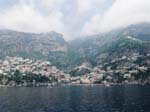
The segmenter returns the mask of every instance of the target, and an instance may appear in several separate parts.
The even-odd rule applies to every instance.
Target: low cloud
[[[88,11],[93,10],[99,9],[100,5],[102,5],[107,1],[109,0],[77,0],[78,2],[78,9],[79,13],[84,13]]]
[[[36,33],[42,32],[46,32],[52,30],[60,32],[64,32],[62,30],[64,27],[64,25],[61,19],[62,19],[62,14],[60,12],[56,12],[56,11],[49,14],[50,15],[45,15],[36,11],[35,7],[34,7],[31,5],[20,2],[11,8],[0,13],[0,27],[6,29],[12,29],[20,31],[29,32],[38,32]]]
[[[86,35],[90,35],[111,30],[120,27],[124,27],[128,25],[145,21],[149,22],[150,20],[150,12],[149,14],[150,8],[150,1],[148,0],[12,0],[11,2],[11,6],[7,6],[6,8],[1,8],[0,15],[0,28],[3,29],[10,29],[19,31],[30,32],[40,33],[41,32],[55,31],[64,34],[64,37],[68,40],[72,39],[79,36]]]
[[[116,0],[112,6],[110,8],[104,15],[98,14],[91,18],[91,20],[86,23],[83,29],[82,34],[94,34],[96,33],[109,31],[113,29],[121,27],[125,27],[131,24],[134,24],[142,22],[150,22],[150,1],[148,0]]]

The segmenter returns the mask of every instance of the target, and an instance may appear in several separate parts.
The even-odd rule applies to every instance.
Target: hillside
[[[73,61],[75,68],[73,68],[70,72],[71,75],[76,77],[81,76],[80,81],[83,83],[114,83],[118,83],[145,84],[150,82],[150,34],[148,30],[150,29],[150,24],[143,23],[135,25],[134,25],[107,33],[89,37],[86,39],[80,41],[80,39],[75,40],[70,43],[71,48],[76,52],[76,56],[71,60],[75,59],[80,61]],[[91,65],[93,66],[86,66],[88,65],[92,64]],[[89,64],[84,64],[84,63],[88,63]]]
[[[150,32],[149,34],[150,24],[148,23],[142,23],[140,24],[132,25],[125,28],[122,28],[108,32],[86,37],[82,37],[71,41],[70,42],[66,42],[61,34],[54,32],[43,33],[39,34],[19,32],[7,30],[0,30],[0,58],[5,61],[6,56],[17,57],[23,57],[17,59],[24,59],[28,58],[32,60],[43,60],[51,62],[51,67],[47,69],[50,69],[54,70],[52,66],[56,66],[58,71],[64,70],[63,72],[70,74],[69,81],[72,83],[122,83],[149,83],[150,74]],[[1,67],[6,67],[2,62]],[[40,68],[42,71],[47,70],[42,68]],[[51,77],[51,71],[47,73],[50,75]],[[44,77],[46,72],[42,72]],[[28,74],[35,78],[33,74]],[[5,82],[3,80],[4,76],[0,82]],[[12,70],[11,66],[9,70]],[[15,81],[12,78],[11,81]]]
[[[148,23],[140,23],[142,24],[132,25],[126,28],[119,29],[106,33],[93,36],[90,36],[83,40],[77,39],[70,42],[70,48],[71,48],[78,54],[76,58],[83,61],[80,61],[80,65],[81,64],[85,61],[91,62],[90,63],[94,66],[112,60],[112,59],[130,55],[134,53],[142,53],[142,54],[150,52],[150,45],[149,47],[150,39],[150,34],[148,30],[150,29],[150,24]],[[77,62],[76,64],[78,64]]]
[[[56,64],[61,66],[61,63],[64,67],[63,62],[63,58],[64,58],[67,51],[67,44],[62,35],[58,33],[54,32],[43,33],[39,34],[29,33],[20,32],[8,30],[0,30],[0,58],[4,58],[7,56],[17,56],[26,58],[37,59],[42,59],[51,61],[52,63],[56,65]]]
[[[109,32],[86,37],[81,37],[76,39],[69,42],[66,42],[61,34],[55,32],[41,33],[40,34],[28,33],[14,31],[8,30],[0,30],[0,58],[2,59],[6,57],[7,56],[17,56],[25,58],[37,59],[41,59],[50,61],[52,64],[65,71],[65,72],[69,72],[74,68],[83,64],[84,63],[89,63],[94,67],[118,58],[125,56],[131,56],[135,53],[144,54],[146,54],[150,52],[150,45],[149,47],[150,39],[150,34],[149,30],[150,28],[150,24],[148,23],[142,23],[134,25],[127,26],[129,27],[117,29]]]

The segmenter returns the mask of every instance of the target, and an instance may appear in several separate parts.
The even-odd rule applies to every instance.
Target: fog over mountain
[[[20,32],[9,30],[0,30],[0,60],[2,57],[2,59],[6,57],[7,56],[17,56],[26,58],[37,59],[41,59],[50,61],[51,63],[61,69],[66,70],[64,71],[70,70],[77,66],[81,65],[86,62],[90,63],[93,67],[106,62],[114,59],[115,58],[119,59],[121,57],[126,56],[130,56],[135,53],[147,54],[150,52],[150,48],[149,44],[150,40],[150,33],[149,31],[150,27],[150,23],[144,22],[143,21],[142,23],[131,25],[125,28],[121,28],[104,33],[96,34],[98,35],[87,36],[79,38],[77,38],[71,41],[67,42],[62,34],[52,31],[53,32],[42,33],[36,34],[38,33],[30,33]]]
[[[150,22],[150,12],[149,14],[150,6],[150,1],[148,0],[1,0],[0,3],[0,29],[9,29],[18,31],[29,32],[39,33],[44,32],[55,31],[63,34],[66,40],[71,40],[77,37],[80,37],[84,35],[90,35],[108,31],[121,27],[125,27],[131,24],[134,24],[142,22]]]
[[[82,112],[146,112],[150,112],[150,0],[0,0],[0,112]]]
[[[112,61],[113,59],[117,60],[125,56],[128,58],[135,54],[142,54],[142,59],[147,52],[147,55],[150,51],[149,40],[150,35],[149,31],[150,27],[150,15],[149,10],[150,2],[147,0],[104,0],[61,0],[62,1],[54,0],[11,0],[13,1],[8,0],[4,1],[0,1],[0,44],[0,60],[8,56],[16,56],[26,58],[47,60],[60,69],[69,72],[78,66],[85,65],[90,65],[93,67],[99,66]]]

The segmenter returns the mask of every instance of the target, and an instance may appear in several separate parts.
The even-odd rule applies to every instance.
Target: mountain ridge
[[[150,33],[148,29],[150,29],[150,23],[138,23],[140,24],[131,25],[125,28],[116,29],[109,32],[86,37],[80,39],[76,39],[68,42],[63,38],[63,35],[53,31],[45,33],[38,33],[40,34],[32,33],[20,32],[9,30],[0,30],[0,58],[2,58],[6,56],[19,56],[27,58],[32,58],[43,59],[51,61],[54,65],[61,69],[68,71],[73,68],[81,65],[85,62],[90,62],[93,66],[93,67],[99,64],[109,60],[113,58],[113,57],[117,57],[122,55],[125,54],[127,55],[127,50],[129,53],[132,52],[138,51],[142,48],[144,49],[148,48],[147,52],[149,52],[149,46],[147,47],[146,43],[149,43],[150,39]],[[133,41],[135,40],[140,40],[137,42]],[[105,61],[104,59],[105,56]]]

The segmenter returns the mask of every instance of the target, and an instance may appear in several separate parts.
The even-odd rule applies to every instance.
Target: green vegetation
[[[14,81],[14,84],[20,85],[21,84],[25,83],[25,82],[29,84],[34,82],[37,83],[44,83],[51,82],[51,81],[48,77],[40,75],[41,74],[38,75],[31,73],[22,74],[19,70],[16,70],[13,75],[9,75],[8,77],[8,75],[6,76],[2,74],[0,74],[0,84],[8,85],[12,82],[10,81]]]

